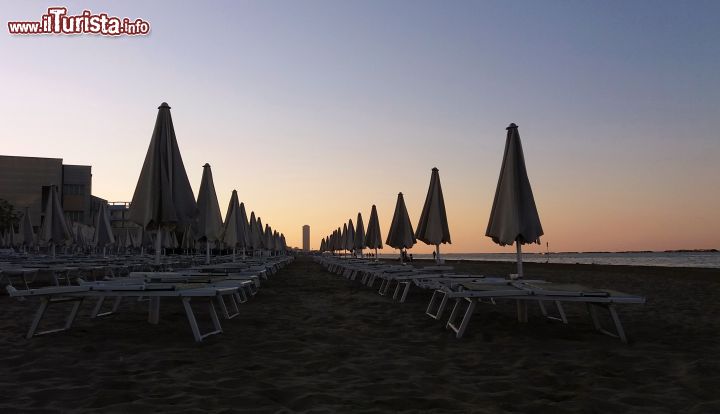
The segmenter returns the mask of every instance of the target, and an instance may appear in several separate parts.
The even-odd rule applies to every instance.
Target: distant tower
[[[305,225],[302,227],[303,231],[303,251],[307,251],[306,252],[310,251],[310,227],[309,225]]]

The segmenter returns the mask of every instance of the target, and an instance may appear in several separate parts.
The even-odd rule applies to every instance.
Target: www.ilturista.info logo
[[[62,35],[91,34],[109,36],[132,35],[147,35],[150,30],[150,23],[139,18],[132,21],[128,18],[110,17],[106,13],[94,14],[89,10],[84,10],[81,14],[69,16],[65,7],[52,7],[47,9],[47,13],[41,16],[40,21],[8,21],[8,27],[9,33],[15,35],[32,35],[53,34]]]

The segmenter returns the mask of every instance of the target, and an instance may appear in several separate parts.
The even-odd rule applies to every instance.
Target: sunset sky
[[[62,158],[66,164],[92,165],[94,195],[113,201],[131,200],[161,101],[169,102],[181,152],[196,196],[204,163],[211,163],[223,217],[233,188],[249,210],[286,235],[289,245],[301,245],[302,225],[311,225],[312,247],[317,249],[320,238],[362,212],[367,225],[371,204],[377,204],[383,236],[387,234],[398,191],[403,191],[413,226],[417,225],[433,167],[439,168],[453,243],[442,248],[446,252],[513,252],[513,247],[498,247],[484,235],[501,164],[507,124],[518,123],[529,175],[545,234],[540,245],[526,251],[544,251],[546,241],[552,251],[653,250],[720,247],[720,1],[687,1],[299,1],[198,2],[157,1],[91,2],[1,2],[3,29],[0,37],[2,92],[0,99],[0,154]],[[39,19],[49,6],[67,6],[71,15],[87,10],[151,22],[149,36],[112,38],[89,35],[63,36],[11,36],[6,21]],[[419,243],[412,252],[430,252],[432,248]]]

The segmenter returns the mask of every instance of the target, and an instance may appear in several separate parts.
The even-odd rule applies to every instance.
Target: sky
[[[151,34],[137,37],[69,36],[12,36],[5,25],[0,37],[2,92],[0,99],[0,154],[62,158],[66,164],[92,165],[94,195],[113,201],[131,200],[161,101],[170,103],[177,139],[196,196],[205,162],[211,164],[223,216],[234,188],[248,209],[286,236],[290,245],[301,246],[302,225],[310,224],[313,248],[319,247],[319,239],[361,212],[366,223],[373,204],[377,205],[383,236],[389,228],[398,192],[403,192],[413,226],[419,219],[433,167],[439,168],[452,240],[443,252],[512,252],[514,248],[496,246],[485,234],[503,154],[507,124],[518,123],[528,172],[543,228],[542,244],[525,247],[527,251],[570,251],[611,251],[720,248],[720,24],[720,1],[421,1],[379,0],[222,2],[136,1],[0,2],[2,21],[37,20],[50,6],[66,6],[70,15],[84,11],[148,20]],[[419,242],[411,252],[426,253],[434,249]]]

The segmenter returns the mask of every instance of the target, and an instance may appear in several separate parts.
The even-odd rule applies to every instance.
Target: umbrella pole
[[[378,250],[376,246],[375,251],[375,261],[379,261],[378,257],[377,256],[377,250]]]
[[[516,300],[518,323],[527,323],[528,319],[527,301]],[[518,277],[520,280],[523,276],[522,259],[521,243],[516,239],[516,256],[518,273]]]
[[[155,250],[155,264],[158,265],[160,264],[161,244],[161,239],[162,235],[159,228],[158,227],[158,231],[156,235]]]
[[[234,263],[236,260],[236,256],[235,258],[236,253],[236,249],[237,248],[233,247],[232,260]]]
[[[518,278],[523,278],[522,254],[521,248],[521,244],[517,239],[516,242],[516,256],[517,266]]]
[[[210,250],[209,241],[206,241],[206,264],[210,264]]]
[[[440,253],[439,244],[436,244],[436,264],[440,264],[441,262],[440,257]]]
[[[52,258],[55,258],[56,256],[55,243],[51,243],[51,252]]]

